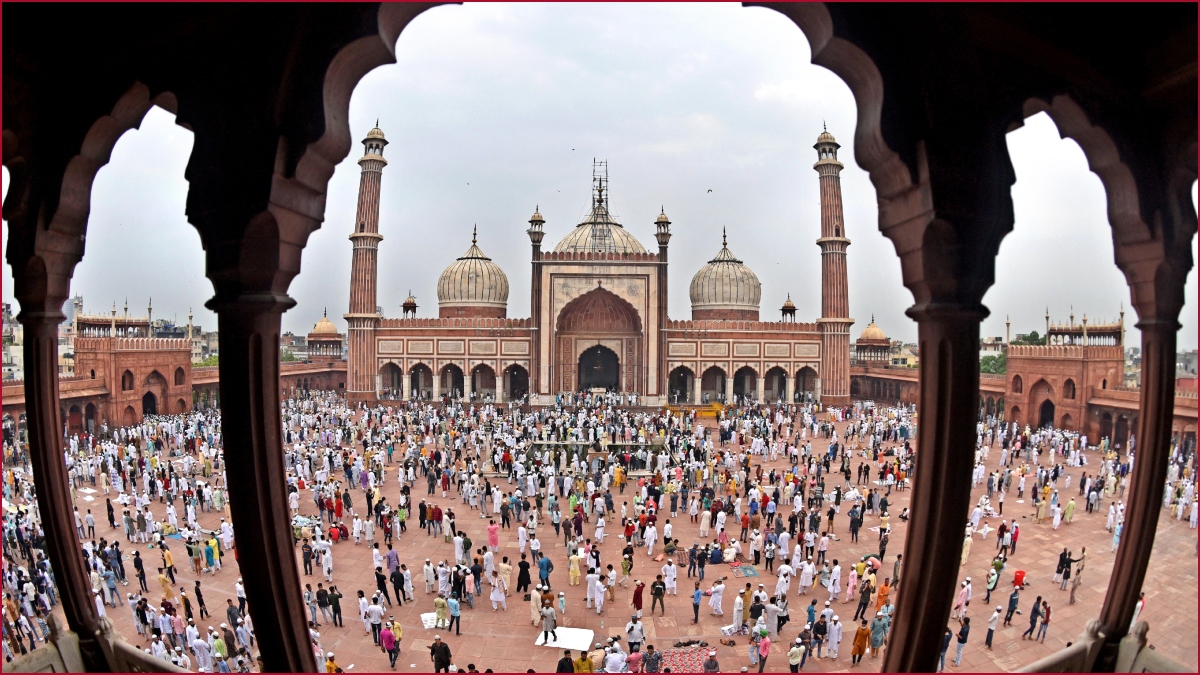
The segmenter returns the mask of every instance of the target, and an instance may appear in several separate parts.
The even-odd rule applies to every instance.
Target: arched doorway
[[[726,374],[724,370],[717,366],[712,366],[704,371],[701,378],[701,403],[707,403],[719,401],[723,401],[726,383]]]
[[[188,410],[188,406],[186,400],[182,398],[179,398],[176,403],[176,408],[175,412],[178,414],[185,414]]]
[[[1113,438],[1114,447],[1126,448],[1127,446],[1129,431],[1129,420],[1127,416],[1120,414],[1117,418]]]
[[[602,388],[608,390],[617,390],[620,386],[620,367],[618,355],[610,349],[601,345],[596,345],[587,349],[580,355],[578,365],[578,381],[580,390],[586,390],[597,388]]]
[[[529,378],[528,371],[523,367],[515,364],[508,367],[504,372],[506,396],[510,400],[518,399],[526,395],[529,389]]]
[[[986,415],[990,417],[994,416],[996,411],[996,402],[993,397],[989,396],[986,401]]]
[[[428,399],[432,397],[433,375],[431,368],[424,364],[416,364],[410,370],[410,390],[413,398],[419,398]]]
[[[131,426],[137,421],[137,414],[133,406],[126,406],[126,407],[122,415],[122,426]]]
[[[381,367],[379,372],[380,376],[380,388],[393,397],[401,396],[403,386],[403,374],[399,367],[394,363],[388,362]]]
[[[1010,412],[1010,416],[1009,421],[1019,423],[1021,422],[1021,411],[1018,406],[1014,406]]]
[[[82,434],[84,431],[83,413],[81,408],[77,405],[72,405],[68,412],[67,419],[68,435],[71,436]]]
[[[96,414],[97,410],[95,404],[89,402],[84,409],[84,422],[86,430],[90,434],[95,434],[96,418]]]
[[[797,401],[811,401],[815,393],[817,374],[813,368],[805,366],[798,371],[796,378],[796,388],[794,398]]]
[[[142,398],[142,412],[143,416],[152,415],[157,415],[157,400],[153,392],[146,392]]]
[[[1055,408],[1054,403],[1048,399],[1043,402],[1039,408],[1039,417],[1038,428],[1053,427],[1055,414]]]
[[[1105,412],[1101,415],[1100,426],[1100,439],[1108,438],[1111,440],[1113,436],[1113,415],[1109,412]]]
[[[1063,414],[1060,424],[1060,427],[1065,430],[1073,430],[1073,417],[1069,414]]]
[[[481,364],[473,368],[471,373],[472,383],[471,391],[474,399],[481,400],[495,400],[496,396],[496,376],[494,371],[489,365]]]
[[[691,396],[694,386],[694,374],[690,369],[685,366],[680,366],[671,371],[668,380],[668,394],[671,404],[686,403],[691,403]]]
[[[756,393],[757,375],[753,368],[745,366],[736,371],[734,375],[734,394],[739,397],[739,400],[745,400],[749,398],[754,398]]]
[[[464,390],[464,375],[462,370],[456,364],[450,364],[442,368],[440,376],[440,392],[443,396],[448,395],[453,399],[462,398]]]
[[[646,350],[641,317],[631,303],[601,285],[566,303],[557,317],[553,334],[550,385],[553,391],[578,391],[602,386],[609,389],[642,392],[647,385]],[[612,364],[612,358],[606,357],[604,364],[598,362],[596,353],[588,354],[598,346],[603,346],[610,350],[616,361],[616,373],[602,373],[594,367],[600,364],[602,369]],[[585,382],[582,364],[586,359],[588,372]]]
[[[774,402],[783,400],[786,395],[787,382],[788,378],[787,372],[783,368],[776,366],[767,371],[764,378],[764,397],[766,401]]]

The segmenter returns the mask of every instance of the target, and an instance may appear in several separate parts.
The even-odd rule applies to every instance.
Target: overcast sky
[[[529,317],[530,246],[524,231],[536,205],[546,219],[546,248],[552,248],[588,211],[592,158],[609,160],[612,211],[643,244],[654,249],[653,222],[662,206],[672,221],[669,315],[689,318],[688,286],[693,274],[720,249],[721,227],[729,228],[729,248],[755,271],[763,283],[761,318],[775,321],[789,291],[805,322],[820,315],[819,203],[813,144],[824,122],[839,141],[849,258],[850,304],[855,337],[872,318],[893,338],[916,340],[916,325],[903,314],[911,303],[892,244],[878,232],[875,192],[853,158],[854,102],[848,87],[831,72],[811,64],[809,44],[794,23],[772,10],[730,4],[668,5],[469,4],[434,8],[415,19],[396,45],[398,63],[369,73],[354,92],[350,112],[353,134],[361,139],[378,119],[388,139],[382,191],[379,300],[386,316],[396,316],[410,288],[426,316],[436,316],[436,277],[470,245],[472,225],[479,226],[479,246],[506,271],[510,282],[509,317]],[[1013,334],[1044,329],[1044,312],[1064,322],[1071,308],[1093,321],[1116,319],[1120,304],[1130,305],[1126,281],[1115,266],[1102,186],[1075,142],[1060,139],[1052,122],[1041,114],[1007,136],[1018,179],[1013,189],[1016,224],[1001,246],[982,334],[1003,336],[1005,315],[1012,315]],[[127,299],[139,317],[153,296],[154,315],[185,322],[190,307],[206,330],[215,328],[215,316],[202,307],[212,294],[197,233],[184,218],[187,185],[183,175],[193,139],[168,113],[154,108],[139,130],[125,135],[96,179],[86,256],[76,270],[72,292],[83,294],[86,312],[105,312]],[[289,291],[299,304],[284,316],[284,329],[306,334],[325,309],[342,331],[349,293],[350,233],[354,219],[362,146],[357,144],[330,182],[325,225],[308,240],[302,270]],[[1196,348],[1196,269],[1189,276],[1180,349]],[[12,303],[11,269],[4,263],[4,300]],[[1128,312],[1129,343],[1137,344],[1136,314]]]

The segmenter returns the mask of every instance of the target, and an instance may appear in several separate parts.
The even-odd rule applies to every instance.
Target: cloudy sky
[[[902,313],[912,302],[891,243],[878,232],[874,189],[853,160],[854,102],[847,86],[833,73],[810,64],[810,47],[794,23],[771,10],[730,4],[652,5],[471,4],[435,8],[418,17],[398,40],[396,65],[379,68],[361,80],[350,105],[354,135],[362,137],[378,119],[389,140],[382,192],[379,300],[386,316],[396,316],[410,288],[426,316],[436,316],[436,280],[442,269],[465,251],[476,224],[481,248],[504,268],[510,280],[509,317],[529,316],[529,242],[523,230],[536,205],[546,219],[546,249],[563,237],[588,210],[592,158],[609,160],[612,211],[643,244],[653,248],[653,221],[662,207],[672,220],[669,314],[677,319],[691,316],[687,293],[691,276],[720,249],[721,228],[728,228],[730,246],[763,280],[762,318],[773,320],[789,291],[803,321],[819,316],[819,201],[813,144],[824,123],[842,144],[842,184],[849,248],[850,300],[855,336],[872,318],[892,337],[914,341],[917,326]],[[1089,320],[1115,319],[1122,301],[1129,308],[1129,290],[1115,265],[1102,188],[1075,142],[1061,140],[1049,118],[1037,115],[1007,137],[1018,179],[1013,191],[1017,224],[1001,247],[982,335],[1003,335],[1005,315],[1011,315],[1014,333],[1043,329],[1046,306],[1056,320],[1087,313]],[[183,216],[187,186],[183,176],[192,138],[169,114],[155,108],[137,131],[124,135],[96,181],[86,257],[76,270],[72,292],[84,295],[85,312],[105,312],[129,299],[131,313],[142,315],[151,296],[155,315],[185,321],[190,307],[206,330],[215,327],[215,317],[202,304],[211,297],[198,236]],[[349,295],[350,241],[359,175],[360,145],[338,168],[330,185],[325,225],[309,239],[301,272],[289,290],[299,305],[284,316],[284,329],[305,334],[326,310],[341,329]],[[1179,347],[1196,348],[1196,270],[1191,271]],[[4,264],[4,300],[12,303],[11,269]],[[1136,344],[1135,314],[1126,317],[1130,341]]]

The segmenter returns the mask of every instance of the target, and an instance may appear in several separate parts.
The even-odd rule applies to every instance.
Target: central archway
[[[142,398],[142,410],[143,416],[150,415],[157,415],[157,400],[153,392],[146,392]]]
[[[596,345],[583,351],[578,362],[578,380],[580,389],[586,390],[594,388],[602,388],[608,390],[618,390],[620,380],[620,365],[618,355],[610,349],[601,345]]]
[[[1039,419],[1038,428],[1053,427],[1055,414],[1055,406],[1053,402],[1047,399],[1041,405],[1039,409]]]

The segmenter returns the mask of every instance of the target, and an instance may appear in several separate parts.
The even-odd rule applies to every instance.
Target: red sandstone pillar
[[[383,239],[378,230],[382,170],[387,164],[382,155],[387,142],[381,130],[375,126],[362,142],[365,147],[365,154],[358,162],[361,168],[357,211],[354,231],[350,236],[353,246],[349,311],[345,316],[348,326],[348,361],[347,398],[352,401],[373,401],[377,400],[375,331],[381,318],[377,310],[377,259],[379,242]]]
[[[918,321],[918,338],[921,351],[918,412],[917,465],[911,497],[911,517],[904,548],[902,587],[897,596],[896,611],[882,672],[935,672],[942,638],[956,589],[952,579],[947,584],[947,575],[957,575],[971,494],[969,478],[973,464],[979,378],[978,355],[979,325],[987,310],[978,305],[927,305],[922,309],[909,309],[908,314]]]
[[[839,174],[843,166],[837,159],[837,150],[840,146],[828,131],[822,131],[814,147],[818,152],[818,161],[813,168],[819,173],[821,208],[821,237],[816,241],[822,252],[822,313],[817,322],[822,336],[821,359],[821,401],[830,405],[844,405],[850,402],[849,369],[850,327],[853,323],[848,310],[847,251],[850,241],[845,235]]]
[[[18,317],[24,328],[25,394],[29,446],[38,507],[45,536],[46,553],[52,562],[61,605],[70,629],[78,634],[84,662],[90,671],[106,671],[110,669],[96,638],[98,623],[88,569],[80,553],[81,543],[75,528],[69,481],[63,455],[58,378],[58,325],[65,318],[60,312],[22,311]]]
[[[1100,618],[1107,643],[1114,643],[1127,633],[1145,577],[1155,538],[1169,462],[1171,431],[1173,421],[1177,332],[1180,327],[1177,320],[1155,318],[1137,323],[1142,335],[1141,394],[1139,408],[1140,427],[1136,440],[1134,468],[1130,480],[1130,496],[1121,537]]]
[[[221,339],[220,380],[222,428],[231,515],[240,565],[254,567],[247,573],[246,593],[266,671],[275,672],[315,672],[317,665],[311,648],[287,505],[286,477],[281,432],[279,344],[282,312],[295,304],[288,296],[264,293],[244,296],[226,301],[211,301],[207,305],[217,313]]]

